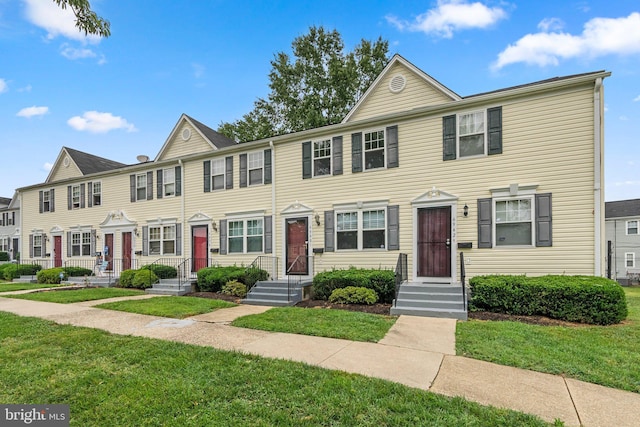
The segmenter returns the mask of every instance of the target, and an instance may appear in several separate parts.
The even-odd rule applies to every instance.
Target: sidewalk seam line
[[[575,403],[575,402],[565,377],[566,376],[562,375],[562,378],[568,393],[571,400],[571,402],[575,412],[578,419],[579,425],[582,426],[584,425],[580,417],[580,415]]]
[[[428,389],[430,391],[433,386],[438,377],[445,359],[448,355],[446,354],[441,353],[442,355],[442,357],[435,376],[434,377],[432,382]]]
[[[349,341],[349,343],[343,347],[337,350],[325,358],[318,362],[318,365],[320,365],[324,363],[326,361],[353,344],[356,341]]]

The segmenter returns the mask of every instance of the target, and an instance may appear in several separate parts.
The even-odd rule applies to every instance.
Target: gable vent
[[[406,85],[406,80],[404,76],[400,74],[395,74],[397,75],[393,76],[389,83],[389,90],[393,93],[398,93],[402,91],[405,87]]]
[[[191,130],[187,128],[184,128],[182,132],[182,138],[185,142],[186,141],[190,138],[191,134]]]

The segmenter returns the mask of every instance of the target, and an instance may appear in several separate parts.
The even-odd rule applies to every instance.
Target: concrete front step
[[[467,317],[461,285],[441,283],[403,283],[400,288],[396,299],[391,309],[391,315],[398,315],[403,314],[415,316],[435,317],[461,319],[466,320]]]
[[[291,306],[302,300],[302,288],[298,286],[296,287],[289,287],[288,281],[262,281],[256,283],[242,302],[243,304],[256,305],[279,306]]]
[[[462,320],[467,320],[468,316],[466,311],[462,310],[431,309],[414,308],[402,307],[391,307],[390,314],[393,315],[406,315],[427,317],[446,318],[450,318]]]
[[[458,301],[427,301],[423,300],[401,299],[399,298],[396,302],[396,306],[400,307],[413,308],[436,309],[460,310],[464,310],[464,304],[461,297]]]
[[[149,294],[160,295],[167,295],[180,296],[184,295],[193,291],[193,285],[191,281],[188,281],[180,283],[178,280],[168,279],[170,280],[162,280],[161,282],[154,284],[152,288],[145,289],[145,292]]]

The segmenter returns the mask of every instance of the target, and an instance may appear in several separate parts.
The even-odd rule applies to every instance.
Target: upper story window
[[[164,197],[170,196],[174,196],[176,191],[175,180],[175,168],[167,168],[162,170],[163,179],[162,182],[162,193]]]
[[[638,221],[636,220],[630,220],[626,222],[626,234],[629,235],[637,235],[638,233]]]
[[[135,175],[136,191],[136,200],[147,200],[147,174],[145,173]]]
[[[54,188],[49,190],[41,190],[39,193],[39,208],[40,213],[47,212],[54,212],[54,203],[55,199],[54,196]]]
[[[71,256],[91,256],[91,232],[71,232]]]
[[[364,166],[365,170],[380,168],[385,168],[385,130],[377,130],[375,131],[364,133]]]
[[[90,198],[91,196],[92,204],[93,206],[97,206],[101,205],[101,197],[102,189],[101,182],[93,182],[92,184],[92,188]]]
[[[313,142],[313,176],[331,175],[331,139],[326,140],[318,141]]]
[[[239,186],[242,188],[249,186],[272,183],[272,162],[271,149],[265,149],[265,150],[239,154],[240,173]],[[231,164],[227,164],[227,183],[226,188],[233,188],[229,181],[232,176],[229,176],[229,172],[232,172]]]
[[[494,200],[495,206],[495,226],[496,246],[523,245],[533,245],[533,218],[532,214],[533,208],[533,197],[527,197],[525,198],[503,200]]]
[[[502,107],[494,107],[488,109],[462,113],[443,117],[443,160],[453,160],[457,158],[463,158],[498,154],[502,154]]]
[[[8,252],[9,250],[9,238],[7,237],[0,237],[0,252]]]
[[[248,154],[248,177],[249,179],[248,184],[252,185],[263,184],[263,166],[264,156],[263,152],[253,152]]]
[[[458,115],[458,121],[459,125],[458,134],[458,152],[459,158],[486,154],[485,115],[485,111],[477,111]]]
[[[72,194],[72,208],[75,209],[79,209],[81,206],[81,194],[80,185],[73,185],[71,190]]]
[[[211,188],[214,190],[220,190],[225,189],[225,181],[226,183],[225,173],[226,165],[224,157],[219,159],[215,159],[211,161]]]

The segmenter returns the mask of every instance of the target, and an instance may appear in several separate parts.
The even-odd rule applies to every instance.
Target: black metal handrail
[[[276,280],[278,276],[278,270],[279,258],[274,256],[265,256],[261,255],[254,259],[254,261],[247,268],[247,270],[252,269],[258,269],[263,270],[267,272],[270,280]]]
[[[287,293],[287,300],[290,301],[291,289],[293,284],[294,289],[300,286],[302,280],[303,274],[290,274],[293,270],[301,260],[305,260],[307,273],[312,272],[310,273],[313,277],[313,265],[312,267],[313,256],[305,255],[298,255],[286,271],[287,277],[288,292]]]
[[[466,272],[464,258],[464,254],[462,251],[460,254],[460,273],[462,290],[463,304],[464,310],[467,311],[467,307],[466,288],[465,284],[466,278]]]
[[[394,306],[396,305],[401,284],[408,280],[408,271],[407,260],[408,258],[406,253],[400,253],[396,264],[395,275],[395,293]]]

